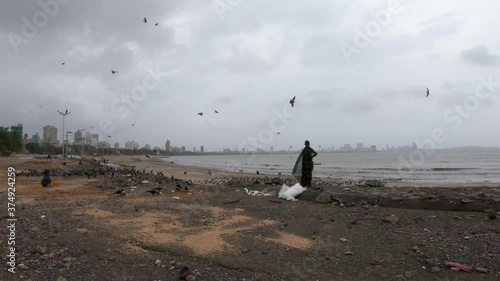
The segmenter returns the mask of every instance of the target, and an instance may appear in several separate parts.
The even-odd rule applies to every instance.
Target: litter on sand
[[[287,185],[283,184],[283,185],[278,195],[279,198],[294,201],[299,201],[295,197],[299,195],[305,191],[307,189],[303,187],[298,183],[289,188]]]

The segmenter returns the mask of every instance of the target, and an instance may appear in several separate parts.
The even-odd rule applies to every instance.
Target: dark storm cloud
[[[491,53],[489,49],[485,45],[481,45],[470,49],[463,50],[460,54],[460,58],[462,61],[472,65],[486,66],[487,67],[496,66],[500,65],[500,58],[498,55]]]

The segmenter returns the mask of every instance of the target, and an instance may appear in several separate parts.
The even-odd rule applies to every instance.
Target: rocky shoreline
[[[500,220],[488,218],[488,211],[498,205],[499,186],[443,187],[406,186],[402,183],[331,181],[316,181],[317,190],[307,190],[294,202],[278,199],[276,195],[281,185],[294,183],[294,178],[232,174],[182,167],[160,165],[151,160],[136,161],[136,171],[110,169],[88,163],[67,163],[27,160],[2,161],[2,172],[9,166],[15,166],[17,171],[17,217],[16,239],[18,243],[15,275],[5,270],[0,275],[1,280],[307,280],[493,280],[500,278]],[[40,187],[38,172],[48,167],[57,174],[53,177],[61,184],[51,188]],[[244,189],[259,191],[272,196],[251,196]],[[7,235],[3,227],[2,238]],[[7,262],[5,254],[0,259]],[[5,210],[0,214],[6,218]],[[5,197],[5,189],[0,194]],[[6,238],[1,241],[6,246]]]

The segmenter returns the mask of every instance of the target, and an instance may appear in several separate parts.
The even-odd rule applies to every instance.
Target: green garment
[[[304,148],[299,155],[294,166],[292,173],[293,176],[300,180],[300,179],[302,176],[302,166],[304,150],[307,148]],[[312,160],[312,149],[309,149],[309,154],[308,156],[310,160],[312,168],[311,171],[315,170],[314,169],[314,164]]]

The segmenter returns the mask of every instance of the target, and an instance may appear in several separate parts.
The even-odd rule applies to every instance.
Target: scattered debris
[[[446,266],[451,267],[451,269],[457,271],[461,270],[467,272],[469,272],[473,269],[469,266],[465,265],[455,262],[447,261],[443,264]]]

